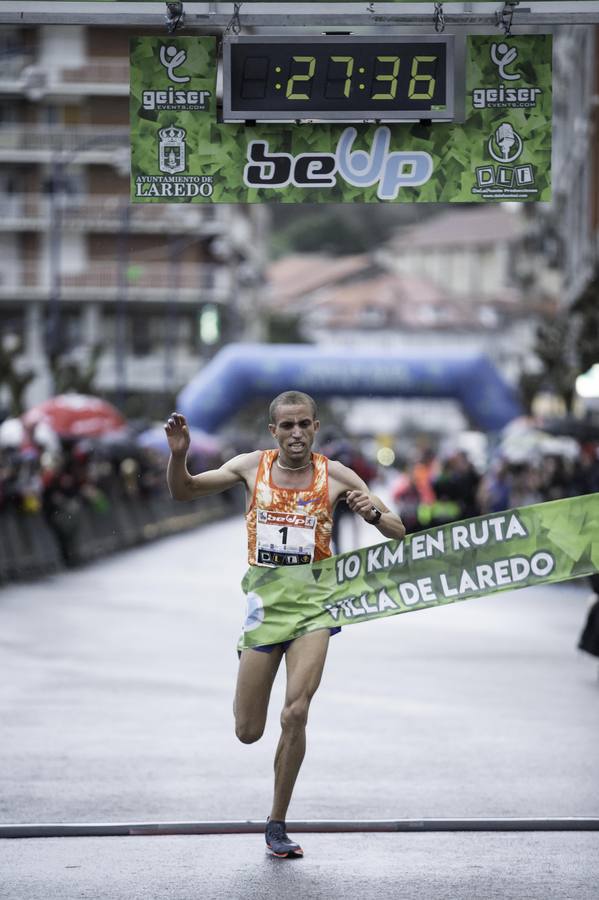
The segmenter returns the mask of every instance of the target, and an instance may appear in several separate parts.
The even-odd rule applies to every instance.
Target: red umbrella
[[[96,397],[73,393],[56,396],[32,408],[22,415],[22,420],[27,429],[33,430],[38,424],[45,422],[60,436],[66,438],[74,438],[95,437],[113,432],[126,427],[126,420],[116,408],[107,402]]]

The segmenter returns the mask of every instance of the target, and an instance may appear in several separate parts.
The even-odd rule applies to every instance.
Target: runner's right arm
[[[184,501],[222,492],[240,482],[246,483],[245,475],[254,453],[239,455],[224,463],[220,468],[191,476],[187,468],[186,459],[190,443],[189,431],[185,417],[177,413],[173,413],[164,426],[171,453],[167,469],[167,482],[172,499]]]

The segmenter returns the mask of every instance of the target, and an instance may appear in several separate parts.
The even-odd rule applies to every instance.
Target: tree
[[[567,411],[571,413],[575,394],[575,382],[581,371],[575,348],[575,326],[571,315],[566,311],[551,318],[546,318],[538,325],[534,351],[541,364],[541,371],[537,373],[525,373],[520,380],[520,387],[524,402],[529,409],[536,394],[543,389],[550,389],[563,400]]]
[[[274,343],[295,344],[308,342],[301,329],[301,316],[281,313],[277,313],[273,311],[269,311],[265,315],[264,325],[266,334],[265,339],[267,343]]]
[[[25,410],[24,394],[27,387],[36,375],[32,370],[18,371],[17,358],[21,350],[21,343],[18,338],[12,339],[12,335],[7,335],[0,343],[0,387],[7,386],[10,396],[10,416],[20,416]]]
[[[347,255],[372,252],[386,242],[399,226],[405,226],[439,211],[439,205],[434,205],[434,210],[426,208],[428,204],[345,204],[304,204],[292,206],[272,204],[271,257],[276,258],[292,253],[324,253],[332,255]]]
[[[97,342],[91,348],[87,360],[81,362],[77,362],[65,355],[59,354],[50,354],[50,365],[53,376],[54,385],[56,395],[70,391],[85,394],[91,394],[95,392],[94,383],[97,373],[99,361],[104,350],[104,344]]]
[[[578,323],[576,342],[576,349],[579,362],[579,368],[581,374],[587,371],[595,364],[599,363],[599,276],[589,286],[575,306],[575,313]]]

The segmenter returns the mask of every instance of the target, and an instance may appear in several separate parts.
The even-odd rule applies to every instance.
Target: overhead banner
[[[131,197],[133,202],[445,202],[548,201],[551,197],[551,35],[490,36],[470,35],[466,40],[465,117],[464,122],[408,122],[399,124],[263,123],[223,123],[218,121],[216,85],[217,62],[215,37],[143,37],[131,39]],[[374,75],[380,97],[395,89],[400,62],[386,63],[388,70]],[[340,83],[344,91],[363,89],[349,56],[342,57],[346,77]],[[313,64],[304,57],[305,74],[293,76],[307,93]],[[431,76],[418,74],[416,88],[421,91]],[[400,57],[378,56],[379,60],[396,60]]]
[[[385,2],[378,4],[383,7],[384,3],[414,3],[431,5],[431,0],[384,0]],[[276,0],[281,5],[292,5],[298,2],[305,3],[312,3],[322,5],[322,0]],[[157,3],[164,4],[166,0],[100,0],[100,2],[124,2]],[[247,6],[253,3],[276,2],[274,0],[246,0],[238,5],[243,6]],[[470,2],[477,3],[488,3],[490,0],[470,0]],[[343,2],[347,4],[347,0],[327,0],[327,3],[334,2]],[[72,2],[78,2],[81,6],[86,4],[81,0],[72,0]],[[546,2],[558,2],[558,0],[546,0]],[[533,4],[538,0],[532,0]]]
[[[250,567],[241,585],[247,597],[247,617],[238,647],[242,649],[282,642],[322,628],[351,625],[374,619],[437,606],[527,586],[557,582],[595,573],[599,570],[599,493],[519,508],[453,523],[407,536],[402,542],[391,541],[310,564],[280,568]]]

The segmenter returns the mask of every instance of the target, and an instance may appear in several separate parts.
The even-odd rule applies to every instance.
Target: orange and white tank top
[[[312,452],[313,478],[309,487],[300,490],[276,486],[272,479],[272,467],[279,454],[277,449],[262,452],[258,467],[253,497],[246,518],[248,537],[248,560],[250,565],[271,566],[281,566],[306,564],[331,556],[330,541],[332,526],[332,512],[329,499],[328,482],[328,459],[323,455]]]

